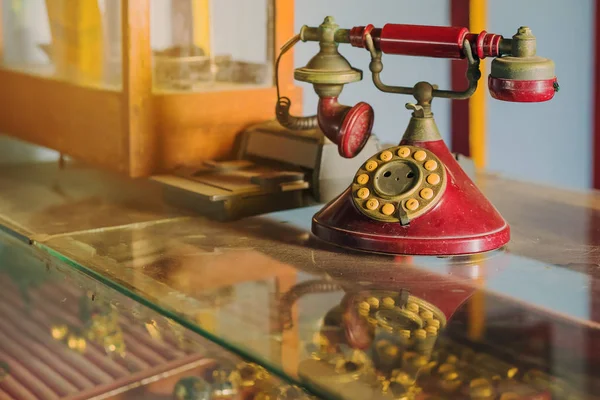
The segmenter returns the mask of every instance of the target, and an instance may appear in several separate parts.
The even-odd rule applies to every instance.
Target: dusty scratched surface
[[[53,235],[67,235],[71,233],[167,220],[190,216],[189,212],[173,209],[163,202],[160,186],[143,180],[127,180],[115,175],[80,166],[68,166],[61,171],[55,163],[47,164],[15,166],[0,170],[0,220],[2,224],[18,231],[26,236],[42,241]],[[600,194],[593,192],[574,192],[508,180],[488,175],[479,175],[477,183],[511,225],[512,237],[508,251],[546,262],[580,268],[582,264],[600,264]],[[264,228],[261,233],[275,237],[281,233],[270,235]]]
[[[482,188],[511,226],[512,240],[509,246],[511,252],[554,264],[566,265],[571,264],[575,268],[581,268],[583,263],[589,265],[591,270],[600,274],[600,215],[600,193],[593,191],[577,192],[558,189],[526,183],[506,180],[489,176],[482,179]]]
[[[518,267],[533,274],[536,269],[551,269],[535,277],[539,288],[559,291],[560,270],[573,271],[571,289],[566,282],[563,292],[574,289],[582,275],[592,291],[599,290],[600,271],[600,195],[594,192],[573,192],[507,180],[488,175],[477,176],[477,183],[512,226],[512,240],[506,250],[488,255],[445,259],[427,257],[397,258],[354,252],[337,248],[316,240],[309,232],[310,218],[317,208],[294,210],[269,216],[256,217],[230,223],[219,223],[175,209],[164,203],[160,185],[142,180],[131,180],[74,164],[60,170],[55,163],[17,166],[0,169],[0,223],[35,241],[38,246],[61,253],[123,285],[154,299],[164,299],[166,292],[189,296],[209,287],[221,287],[231,282],[250,281],[292,275],[297,271],[343,279],[371,281],[374,275],[398,281],[398,268],[417,267],[428,273],[449,275],[448,268],[453,268],[452,277],[470,276],[473,268],[484,260],[490,276],[488,286],[493,288],[493,279],[503,282],[513,276],[518,279]],[[144,273],[123,274],[124,269]],[[524,288],[521,300],[528,301]]]

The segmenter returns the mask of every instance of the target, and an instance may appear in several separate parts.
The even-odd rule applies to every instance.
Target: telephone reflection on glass
[[[312,84],[319,98],[317,115],[305,117],[295,117],[290,114],[291,100],[278,94],[276,113],[279,123],[287,128],[301,130],[319,127],[327,137],[338,146],[339,155],[346,158],[356,157],[368,141],[374,121],[374,111],[368,103],[361,102],[352,107],[339,104],[338,98],[345,84],[362,80],[362,72],[352,67],[338,51],[340,43],[366,49],[372,58],[369,67],[374,85],[382,92],[413,95],[417,102],[405,104],[412,112],[412,117],[399,145],[380,151],[365,161],[359,168],[350,187],[313,216],[312,231],[319,239],[344,247],[379,253],[441,256],[485,252],[503,247],[510,240],[510,228],[500,214],[478,189],[459,165],[443,141],[433,118],[431,104],[432,98],[467,99],[475,92],[481,73],[479,68],[480,58],[493,57],[488,83],[490,93],[495,99],[512,102],[541,102],[550,100],[559,88],[552,61],[536,55],[536,40],[529,28],[521,26],[511,40],[488,32],[470,33],[467,28],[392,24],[377,29],[372,25],[341,29],[330,16],[318,27],[303,26],[299,33],[283,46],[277,61],[299,41],[319,42],[320,50],[304,67],[295,70],[294,79]],[[412,87],[391,86],[382,82],[383,54],[392,54],[469,60],[466,74],[469,85],[465,91],[442,90],[427,82],[419,82]]]

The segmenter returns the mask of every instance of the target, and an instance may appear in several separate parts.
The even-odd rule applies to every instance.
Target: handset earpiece
[[[340,155],[345,158],[353,158],[360,152],[367,142],[371,134],[374,121],[374,112],[372,107],[368,103],[360,102],[352,107],[340,104],[337,97],[321,97],[318,106],[317,118],[319,126],[327,138],[338,145],[338,150]]]
[[[559,87],[555,73],[554,61],[536,55],[536,39],[528,27],[520,27],[517,33],[512,37],[510,55],[495,58],[492,62],[488,83],[490,93],[493,98],[500,100],[512,102],[540,102],[547,101],[553,98]]]

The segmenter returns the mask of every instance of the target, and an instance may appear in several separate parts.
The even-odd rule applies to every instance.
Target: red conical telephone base
[[[411,221],[409,225],[403,226],[399,223],[380,222],[367,217],[357,209],[353,201],[350,187],[337,198],[328,204],[313,217],[312,228],[313,233],[322,240],[344,247],[382,253],[422,255],[454,255],[476,253],[493,250],[503,246],[510,240],[510,228],[495,208],[479,190],[459,165],[442,140],[402,143],[424,148],[434,153],[445,166],[447,177],[447,185],[440,201],[429,211]]]

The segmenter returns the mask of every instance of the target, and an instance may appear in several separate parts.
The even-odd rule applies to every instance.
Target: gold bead
[[[359,315],[363,316],[364,317],[370,316],[369,315],[369,310],[367,309],[359,308],[358,311]]]
[[[398,347],[394,345],[389,345],[391,346],[387,346],[384,351],[387,356],[395,357],[397,356],[399,351]]]
[[[86,342],[84,338],[78,337],[74,335],[70,335],[67,341],[67,345],[70,349],[75,350],[80,352],[84,352],[86,349]]]
[[[406,200],[405,206],[408,210],[413,211],[419,208],[419,202],[415,199],[411,199],[413,198]]]
[[[69,348],[74,349],[76,348],[77,342],[78,339],[74,336],[70,336],[67,341],[67,344]]]
[[[383,151],[380,155],[380,159],[385,162],[390,161],[393,157],[393,155],[391,151],[385,150],[387,151]]]
[[[506,392],[508,393],[504,393],[500,396],[499,400],[519,400],[522,398],[521,395],[518,394],[514,392]]]
[[[426,329],[425,329],[428,336],[437,336],[438,332],[438,328],[437,328],[434,326],[427,326]]]
[[[365,174],[360,174],[357,178],[356,180],[358,184],[364,185],[364,184],[368,183],[369,179],[369,175]]]
[[[411,152],[409,148],[407,147],[401,147],[397,152],[398,156],[405,158],[409,156]]]
[[[438,330],[440,327],[440,321],[432,318],[431,319],[427,319],[426,322],[427,326],[433,326],[437,328]]]
[[[378,298],[374,297],[370,297],[365,301],[367,301],[371,308],[378,308],[380,303]]]
[[[411,331],[409,330],[404,329],[399,331],[400,336],[404,338],[409,339],[411,335]]]
[[[444,363],[438,368],[438,372],[441,374],[446,374],[455,370],[456,368],[456,366],[452,363]]]
[[[458,379],[459,376],[457,372],[456,371],[452,371],[447,373],[442,376],[442,379],[447,381],[450,380],[454,380]]]
[[[364,188],[360,188],[357,192],[357,197],[359,197],[361,199],[365,199],[369,197],[370,193],[369,189],[362,187]]]
[[[369,311],[370,309],[370,304],[368,302],[364,301],[360,303],[359,303],[358,307],[361,309],[363,309]]]
[[[420,191],[420,195],[423,199],[428,200],[432,198],[434,194],[432,189],[428,188],[424,188]]]
[[[419,311],[419,307],[417,303],[412,302],[408,302],[406,307],[408,311],[410,311],[414,313],[418,313]]]
[[[433,171],[437,169],[438,165],[438,163],[434,160],[428,160],[424,165],[425,169],[429,171]]]
[[[446,364],[456,364],[458,361],[459,360],[457,356],[453,354],[452,354],[448,356],[446,360]]]
[[[426,331],[423,329],[418,329],[414,331],[414,333],[415,337],[419,339],[425,339],[427,335]]]
[[[405,388],[409,388],[414,385],[416,380],[414,375],[411,376],[411,375],[404,371],[396,369],[398,370],[392,370],[392,381],[399,384],[403,387]],[[410,398],[408,397],[399,397],[402,398]]]
[[[494,394],[493,386],[487,379],[483,378],[479,378],[471,381],[469,385],[470,389],[470,394],[472,398],[485,398],[483,399],[491,398]]]
[[[53,326],[51,329],[51,336],[56,340],[61,340],[67,335],[68,331],[68,327],[65,325],[56,325],[58,326]]]
[[[413,156],[415,160],[419,161],[423,161],[425,160],[427,156],[426,152],[422,150],[419,150],[415,152]]]
[[[374,210],[376,210],[379,206],[379,202],[377,199],[371,198],[366,203],[366,208],[373,211]]]
[[[394,307],[395,303],[394,299],[393,299],[390,297],[386,297],[382,299],[382,304],[384,308],[390,309]]]
[[[435,174],[430,174],[426,179],[428,183],[432,185],[436,185],[440,183],[441,179],[439,175],[434,173]]]
[[[373,171],[378,168],[378,164],[376,161],[370,160],[372,161],[368,161],[365,165],[365,169],[368,171]]]
[[[434,318],[433,317],[433,312],[429,310],[423,310],[420,314],[421,318],[425,320]]]
[[[393,204],[388,203],[382,206],[381,212],[385,215],[389,215],[388,216],[393,214],[395,210],[395,208]]]

